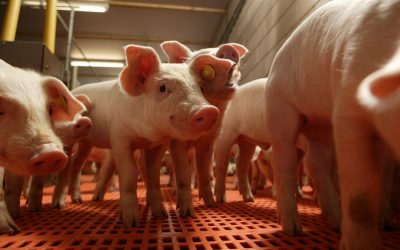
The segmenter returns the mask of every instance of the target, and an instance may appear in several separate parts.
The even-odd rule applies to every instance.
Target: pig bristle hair
[[[193,88],[194,84],[193,83],[195,79],[193,77],[190,72],[190,70],[187,64],[171,64],[167,63],[169,64],[162,64],[162,67],[156,79],[160,80],[165,79],[167,79],[171,81],[176,81],[184,83],[187,83],[183,85],[189,88]]]

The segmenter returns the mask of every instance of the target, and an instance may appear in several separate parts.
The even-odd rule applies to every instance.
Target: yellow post
[[[57,11],[56,7],[57,5],[57,0],[46,0],[47,3],[46,8],[45,18],[44,29],[44,42],[49,50],[53,53],[55,52],[55,43],[56,33],[57,15]]]
[[[14,41],[15,39],[16,32],[18,23],[19,15],[21,4],[21,0],[9,0],[8,2],[6,11],[3,23],[3,26],[1,34],[0,40],[7,41]]]

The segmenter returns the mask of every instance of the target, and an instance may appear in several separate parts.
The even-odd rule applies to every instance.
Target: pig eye
[[[164,84],[160,86],[159,89],[160,93],[163,93],[167,91],[167,88]]]

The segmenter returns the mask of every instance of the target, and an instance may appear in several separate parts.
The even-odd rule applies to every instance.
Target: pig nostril
[[[77,127],[76,128],[78,129],[82,126],[79,124],[75,126]]]
[[[196,118],[197,123],[198,122],[201,122],[205,119],[202,117],[198,117],[200,118]]]

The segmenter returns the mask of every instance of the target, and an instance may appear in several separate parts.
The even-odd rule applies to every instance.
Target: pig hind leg
[[[221,202],[226,202],[225,191],[226,179],[227,171],[229,164],[229,157],[231,149],[236,139],[236,136],[229,136],[225,134],[221,133],[219,138],[217,140],[215,146],[215,153],[216,175],[215,196],[216,202],[222,203]],[[222,136],[222,135],[226,135],[227,136]]]
[[[375,156],[372,130],[363,123],[348,119],[343,119],[334,116],[333,123],[339,175],[343,218],[341,228],[342,236],[340,245],[341,249],[380,249],[380,238],[378,228],[378,214],[382,186],[380,173]]]
[[[255,151],[255,145],[247,142],[241,141],[242,142],[238,143],[239,147],[239,154],[237,160],[237,173],[239,185],[239,191],[241,194],[245,202],[251,202],[255,200],[251,191],[249,180],[249,173],[248,175],[251,159]],[[256,184],[257,186],[258,181],[257,179]]]
[[[268,134],[271,140],[272,152],[272,163],[277,191],[277,209],[278,219],[282,226],[284,232],[289,235],[299,235],[303,234],[301,224],[297,212],[296,200],[297,184],[297,180],[296,169],[298,161],[296,143],[300,128],[304,119],[298,112],[281,98],[277,96],[268,96],[266,105],[267,109],[266,124]]]
[[[331,138],[331,133],[324,135],[320,133],[316,134],[314,133],[312,128],[309,129],[311,130],[307,133],[308,149],[306,153],[304,161],[308,168],[310,176],[313,181],[314,187],[318,195],[319,199],[318,201],[323,214],[333,226],[336,231],[340,230],[341,213],[340,206],[340,200],[338,192],[335,188],[336,185],[333,182],[333,178],[332,174],[336,167],[334,163],[334,155],[333,142]],[[322,137],[328,137],[323,139]]]
[[[100,201],[104,199],[104,197],[108,184],[111,180],[111,178],[112,178],[116,168],[115,163],[112,157],[108,157],[102,164],[99,171],[98,178],[92,199],[94,201]]]

